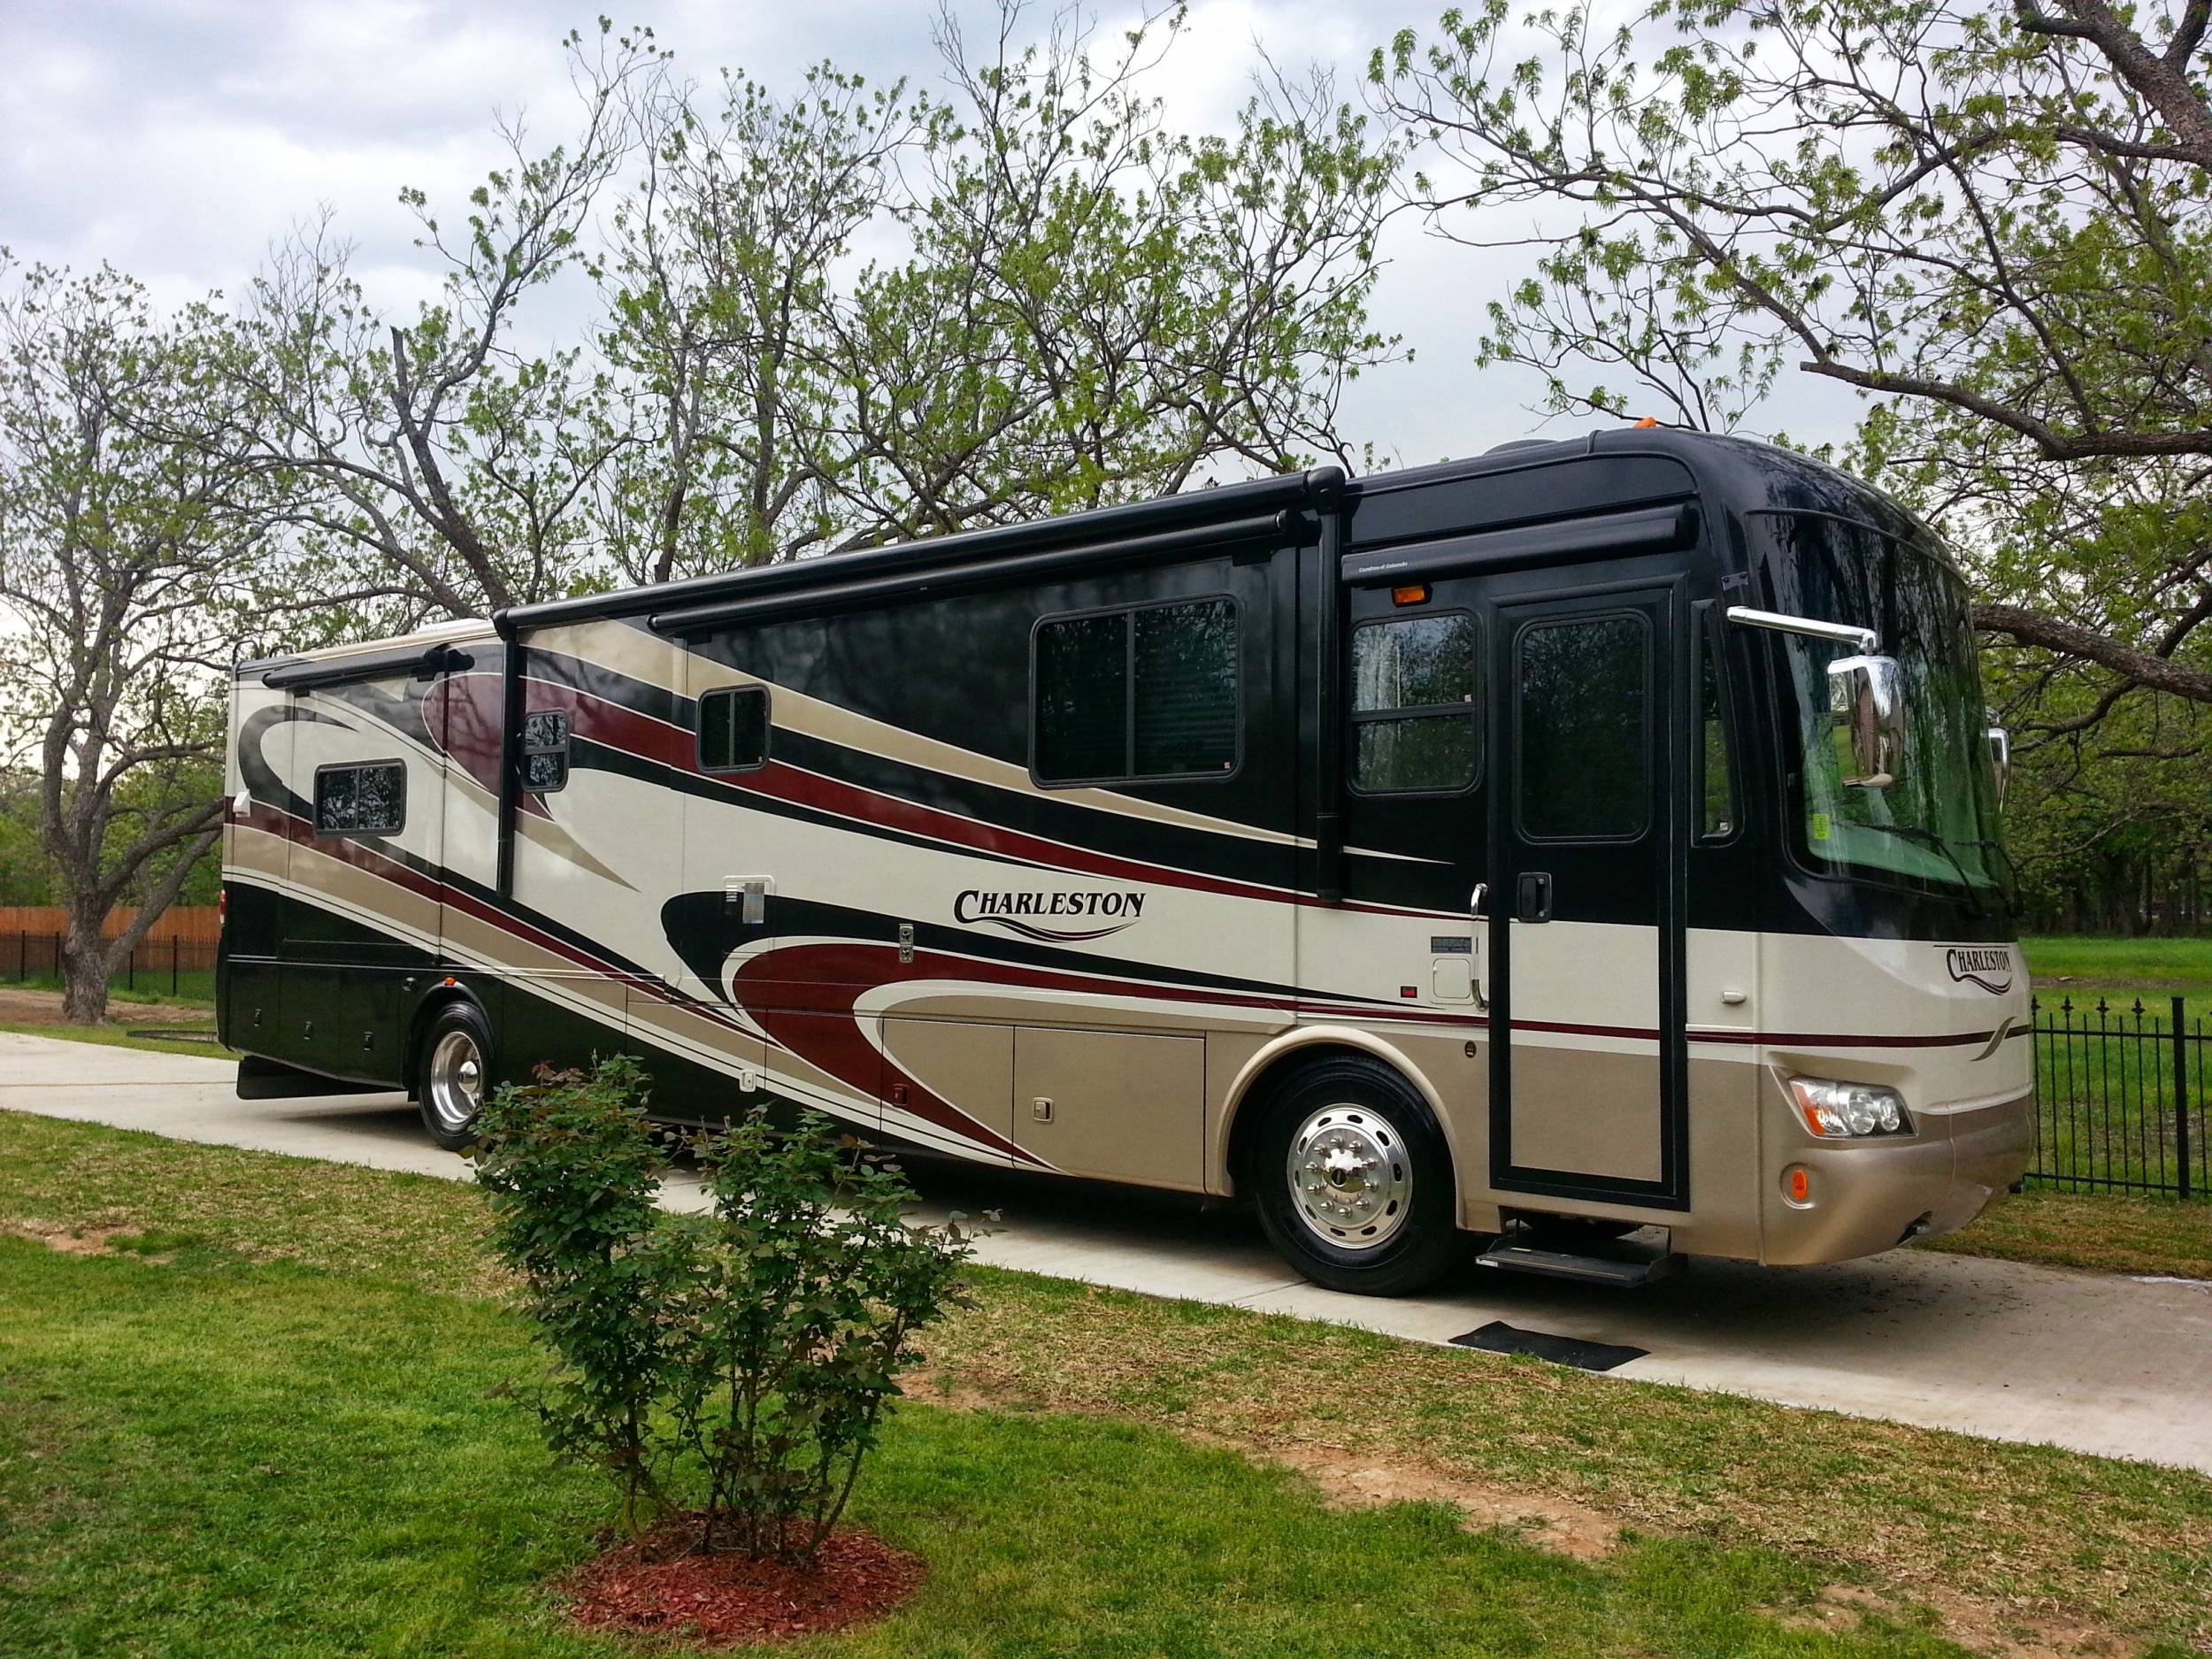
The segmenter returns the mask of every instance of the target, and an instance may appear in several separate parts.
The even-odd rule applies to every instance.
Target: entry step
[[[1666,1243],[1646,1244],[1641,1233],[1617,1240],[1595,1241],[1567,1247],[1539,1232],[1509,1232],[1501,1235],[1476,1258],[1479,1264],[1491,1268],[1624,1288],[1635,1287],[1664,1279],[1678,1271],[1686,1258],[1668,1248]]]

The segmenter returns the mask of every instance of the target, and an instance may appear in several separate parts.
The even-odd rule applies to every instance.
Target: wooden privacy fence
[[[187,946],[212,947],[219,939],[218,911],[214,906],[173,906],[153,922],[145,943],[165,945],[174,940]],[[20,934],[35,938],[66,933],[69,925],[67,910],[60,907],[0,906],[0,938]],[[102,927],[104,937],[117,937],[138,914],[135,907],[119,907],[110,912]]]

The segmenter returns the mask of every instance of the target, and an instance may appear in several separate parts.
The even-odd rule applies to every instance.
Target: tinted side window
[[[557,710],[531,711],[525,714],[520,761],[523,789],[529,792],[544,793],[559,790],[567,781],[569,760],[569,725],[567,713]]]
[[[1033,698],[1035,765],[1039,779],[1050,781],[1116,777],[1126,772],[1127,676],[1127,613],[1071,618],[1042,624],[1037,631]]]
[[[315,778],[314,826],[316,833],[333,835],[387,835],[399,833],[404,824],[405,769],[402,762],[391,761],[323,767]]]
[[[1647,828],[1650,792],[1647,730],[1651,646],[1647,626],[1640,615],[1614,615],[1532,624],[1515,639],[1517,811],[1522,833],[1532,839],[1635,839]]]
[[[1226,600],[1148,609],[1133,613],[1134,675],[1133,775],[1141,777],[1232,771],[1237,754],[1237,626],[1235,610]]]
[[[1478,626],[1473,616],[1461,612],[1411,617],[1362,626],[1352,634],[1353,787],[1367,792],[1455,790],[1472,785],[1479,771],[1478,678]]]
[[[1732,760],[1726,718],[1717,623],[1709,616],[1699,635],[1699,674],[1698,689],[1700,733],[1698,755],[1700,816],[1697,833],[1701,840],[1724,840],[1734,832],[1736,817]]]
[[[770,726],[768,693],[761,687],[718,689],[703,694],[697,702],[698,761],[702,771],[711,772],[747,771],[764,766],[768,757]]]
[[[1239,722],[1239,635],[1236,609],[1228,600],[1210,600],[1048,620],[1037,628],[1033,697],[1034,774],[1042,782],[1083,782],[1229,773],[1237,763]]]

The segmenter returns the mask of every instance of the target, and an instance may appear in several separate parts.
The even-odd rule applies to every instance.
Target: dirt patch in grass
[[[37,1241],[58,1253],[81,1256],[128,1256],[150,1263],[165,1263],[174,1256],[168,1240],[154,1239],[129,1226],[66,1227],[35,1221],[28,1222],[0,1222],[0,1234]]]
[[[1594,1379],[1569,1368],[1394,1342],[1356,1331],[979,1271],[979,1300],[933,1338],[933,1369],[955,1392],[1023,1409],[1120,1414],[1192,1437],[1217,1437],[1263,1459],[1390,1470],[1506,1497],[1584,1508],[1617,1527],[1724,1545],[1764,1547],[1834,1562],[1838,1576],[1893,1586],[1920,1605],[1986,1608],[1988,1628],[2038,1627],[2073,1619],[2112,1635],[2158,1632],[2204,1646],[2212,1636],[2212,1490],[2202,1476],[1647,1384]]]
[[[1367,1457],[1344,1457],[1308,1447],[1278,1446],[1256,1454],[1249,1447],[1238,1449],[1295,1470],[1314,1483],[1332,1503],[1359,1508],[1402,1502],[1441,1502],[1460,1509],[1470,1531],[1511,1530],[1525,1542],[1587,1562],[1603,1556],[1619,1541],[1624,1525],[1617,1517],[1549,1495],[1486,1483],[1451,1479],[1416,1464]]]
[[[1933,1615],[1938,1632],[1947,1641],[1994,1659],[2131,1659],[2149,1650],[2141,1641],[2116,1641],[2108,1632],[2072,1619],[2023,1614],[1939,1590],[1928,1596],[1927,1612]],[[1774,1613],[1786,1628],[1853,1634],[1870,1626],[1911,1628],[1924,1623],[1927,1616],[1910,1605],[1878,1591],[1860,1586],[1830,1585],[1808,1607]]]
[[[1332,1507],[1363,1508],[1406,1502],[1441,1503],[1460,1509],[1467,1531],[1508,1530],[1521,1542],[1588,1563],[1609,1555],[1632,1527],[1647,1535],[1673,1531],[1632,1516],[1573,1502],[1553,1493],[1449,1475],[1415,1455],[1352,1455],[1324,1446],[1184,1428],[1174,1432],[1186,1440],[1233,1451],[1256,1462],[1290,1469],[1311,1481]],[[2062,1609],[1971,1595],[1934,1580],[1912,1586],[1917,1603],[1854,1584],[1828,1585],[1808,1607],[1772,1611],[1785,1626],[1849,1634],[1870,1624],[1909,1629],[1931,1626],[1947,1641],[1994,1659],[2129,1659],[2147,1650],[2145,1642],[2116,1639],[2108,1627],[2069,1616]],[[1022,1414],[1042,1409],[1018,1394],[1001,1395],[933,1373],[913,1385],[914,1396],[955,1410],[1000,1410]],[[1074,1408],[1080,1414],[1141,1419],[1140,1416],[1093,1406]],[[1064,1413],[1071,1408],[1062,1401],[1049,1409]]]
[[[675,1640],[701,1648],[777,1643],[875,1622],[887,1616],[913,1594],[926,1576],[925,1563],[859,1528],[844,1528],[826,1540],[813,1562],[803,1568],[729,1552],[703,1553],[689,1547],[699,1531],[695,1517],[669,1521],[644,1539],[616,1545],[570,1575],[560,1586],[571,1600],[570,1616],[582,1625]]]
[[[205,1006],[111,1001],[109,1024],[138,1026],[158,1025],[213,1028],[213,1012]],[[0,1025],[65,1025],[60,992],[0,986]]]

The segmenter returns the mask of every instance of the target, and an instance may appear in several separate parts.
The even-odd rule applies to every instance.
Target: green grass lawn
[[[2001,1194],[1985,1212],[1964,1228],[1917,1247],[1948,1253],[2128,1274],[2166,1275],[2212,1279],[2212,1203],[2108,1193],[2071,1194],[2032,1188],[2017,1194]]]
[[[35,1024],[0,1022],[0,1032],[65,1040],[108,1046],[223,1059],[237,1059],[235,1052],[209,1041],[180,1039],[173,1041],[133,1034],[127,1024],[86,1027]]]
[[[930,1563],[921,1598],[884,1627],[801,1645],[812,1655],[1934,1655],[2057,1617],[2138,1653],[2212,1640],[2212,1481],[2193,1475],[1633,1383],[1235,1310],[1155,1301],[1026,1275],[979,1271],[978,1305],[929,1338],[930,1372],[860,1486],[855,1517]],[[104,1253],[67,1254],[30,1236],[0,1237],[0,1648],[12,1655],[545,1655],[651,1652],[566,1630],[546,1584],[586,1552],[611,1505],[589,1475],[549,1468],[527,1417],[496,1393],[537,1363],[476,1248],[481,1200],[468,1187],[0,1113],[0,1223],[19,1235],[81,1233]],[[1493,1515],[1579,1505],[1624,1532],[1602,1555],[1577,1560],[1516,1527],[1474,1529],[1440,1502],[1342,1509],[1268,1456],[1334,1459],[1491,1494]],[[1877,1598],[1867,1619],[1818,1617],[1823,1586],[1845,1583]]]
[[[2022,946],[2039,1002],[2046,1009],[2065,999],[2092,1010],[2101,998],[2116,1010],[2128,1008],[2139,997],[2147,1010],[2166,1016],[2172,995],[2183,995],[2189,1018],[2212,1015],[2212,938],[2140,938],[2133,940],[2085,936],[2045,935],[2024,939]]]
[[[212,1012],[215,1000],[215,975],[212,968],[180,970],[173,979],[165,963],[158,967],[143,966],[134,976],[117,975],[110,984],[111,1005],[162,1003],[204,1008]],[[34,972],[27,976],[0,978],[0,987],[59,992],[64,988],[58,975]]]

